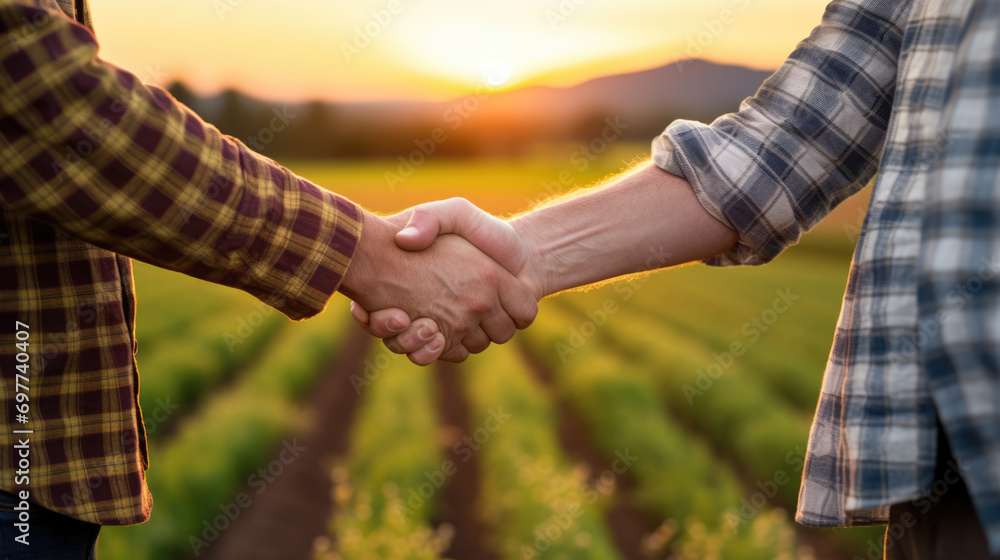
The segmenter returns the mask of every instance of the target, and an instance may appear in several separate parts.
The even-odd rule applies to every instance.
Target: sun
[[[488,84],[495,86],[500,86],[506,83],[510,80],[513,71],[510,63],[503,60],[495,59],[489,59],[481,65],[480,73],[483,80]]]
[[[550,30],[532,28],[524,29],[505,27],[495,22],[486,22],[460,18],[429,20],[418,20],[419,14],[411,24],[394,28],[388,39],[398,43],[408,69],[471,89],[481,84],[493,87],[512,87],[555,66],[560,66],[564,63]]]

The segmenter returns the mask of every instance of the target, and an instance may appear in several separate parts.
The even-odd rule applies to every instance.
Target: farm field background
[[[156,504],[150,524],[101,530],[100,553],[102,560],[271,558],[376,559],[732,559],[851,558],[882,538],[880,529],[810,530],[792,522],[807,435],[866,200],[859,194],[796,246],[767,267],[722,269],[692,266],[546,300],[535,325],[511,342],[461,364],[419,369],[367,339],[350,321],[346,300],[339,295],[319,318],[294,324],[250,296],[136,263],[141,401],[150,441],[149,481]],[[398,160],[347,163],[285,161],[294,171],[375,211],[394,212],[426,200],[460,195],[501,216],[516,212],[560,190],[592,184],[643,158],[648,146],[619,144],[585,167],[574,162],[572,146],[511,160],[428,161],[392,187],[385,174],[399,172]]]

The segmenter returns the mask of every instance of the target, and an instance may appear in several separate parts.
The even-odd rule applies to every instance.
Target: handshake
[[[361,239],[340,291],[352,299],[352,314],[371,335],[385,339],[386,346],[396,353],[406,353],[415,364],[428,365],[439,359],[451,362],[460,362],[488,348],[491,343],[507,343],[518,330],[530,326],[537,313],[539,300],[550,293],[540,271],[537,245],[513,223],[508,223],[483,211],[464,199],[457,198],[422,205],[386,219],[366,213]]]
[[[373,335],[384,339],[389,350],[407,354],[413,362],[425,366],[439,359],[458,363],[494,343],[505,343],[534,320],[539,299],[572,288],[709,258],[732,248],[739,238],[733,228],[713,217],[700,203],[688,182],[648,164],[616,180],[530,212],[509,223],[489,215],[461,198],[421,205],[385,220],[367,213],[360,242],[339,290],[353,300],[352,314]]]

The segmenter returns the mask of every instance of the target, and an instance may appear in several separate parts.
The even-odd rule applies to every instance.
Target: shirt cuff
[[[665,172],[684,178],[690,184],[699,201],[708,213],[738,233],[738,242],[734,247],[702,262],[712,266],[762,265],[773,260],[785,247],[771,229],[772,220],[788,221],[792,212],[778,201],[774,201],[763,211],[741,191],[740,178],[747,175],[746,170],[761,168],[754,156],[730,139],[720,139],[710,126],[693,121],[677,120],[652,142],[652,161]]]
[[[350,265],[359,241],[363,225],[363,210],[353,202],[315,185],[286,171],[297,192],[298,203],[294,210],[295,216],[286,222],[287,231],[277,230],[274,235],[283,238],[284,243],[274,243],[279,249],[269,258],[255,266],[256,283],[265,289],[247,290],[267,304],[280,311],[293,320],[301,320],[313,317],[323,311],[333,296],[337,292]]]

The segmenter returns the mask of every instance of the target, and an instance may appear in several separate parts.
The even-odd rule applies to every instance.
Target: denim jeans
[[[96,560],[96,545],[100,526],[73,519],[31,504],[27,512],[28,520],[27,546],[14,539],[25,533],[15,527],[15,523],[20,523],[19,516],[21,512],[15,510],[20,501],[14,495],[0,490],[0,560]]]

